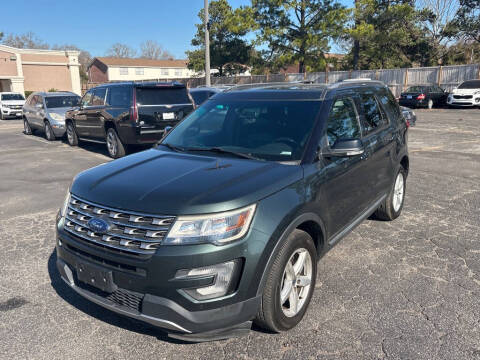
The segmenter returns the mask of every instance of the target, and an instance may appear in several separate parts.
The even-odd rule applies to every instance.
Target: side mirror
[[[362,141],[359,139],[340,139],[335,142],[331,148],[326,151],[322,152],[323,157],[344,157],[355,156],[360,155],[364,153],[364,147]]]

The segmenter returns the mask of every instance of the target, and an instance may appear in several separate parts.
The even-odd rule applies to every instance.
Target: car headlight
[[[48,114],[50,115],[49,116],[53,119],[57,121],[63,121],[65,120],[64,116],[61,115],[57,113],[52,112]]]
[[[188,244],[211,243],[217,245],[222,245],[231,242],[244,236],[248,230],[255,210],[255,204],[250,206],[232,211],[220,213],[196,216],[179,216],[172,227],[169,233],[163,242],[166,245],[181,245]]]
[[[64,202],[61,208],[60,209],[60,215],[63,219],[66,215],[66,213],[68,209],[68,204],[69,206],[71,196],[70,194],[70,190],[68,190],[64,200]]]

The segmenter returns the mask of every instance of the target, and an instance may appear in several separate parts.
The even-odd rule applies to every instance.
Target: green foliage
[[[417,11],[414,7],[413,0],[355,0],[355,7],[352,12],[351,25],[346,31],[346,39],[357,44],[357,47],[353,46],[351,52],[347,55],[347,60],[351,66],[361,69],[408,67],[416,63],[424,64],[426,55],[430,49],[423,32],[419,25],[420,21],[425,14],[421,11]]]
[[[448,26],[447,31],[450,35],[467,40],[472,40],[480,43],[480,0],[460,0],[460,6],[454,19]]]
[[[59,90],[55,88],[51,88],[47,91],[50,92],[56,92]]]
[[[257,44],[267,45],[268,49],[262,52],[271,69],[275,70],[295,63],[299,64],[299,73],[308,70],[323,70],[326,64],[325,55],[330,49],[329,42],[333,39],[337,39],[342,35],[343,25],[347,19],[348,11],[335,0],[252,0],[253,15],[258,31]]]
[[[34,91],[24,91],[25,96],[26,100]]]
[[[237,73],[244,69],[245,65],[249,63],[252,46],[248,44],[242,37],[254,26],[249,8],[241,8],[233,10],[226,0],[210,1],[209,7],[210,59],[212,69],[218,69],[220,77],[225,74],[229,75]],[[199,71],[204,70],[205,63],[204,56],[204,49],[205,45],[204,36],[204,10],[202,9],[198,15],[200,23],[196,24],[197,32],[195,36],[192,40],[192,45],[201,48],[191,51],[187,51],[189,63],[189,68]]]

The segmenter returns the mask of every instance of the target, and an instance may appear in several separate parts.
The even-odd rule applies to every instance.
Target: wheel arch
[[[295,218],[284,230],[275,245],[266,263],[257,290],[257,296],[261,295],[263,292],[269,271],[277,255],[281,248],[281,246],[292,233],[295,230],[302,230],[311,236],[315,245],[317,253],[317,261],[325,250],[326,238],[326,233],[324,224],[320,217],[317,214],[308,212],[310,213],[304,213]]]

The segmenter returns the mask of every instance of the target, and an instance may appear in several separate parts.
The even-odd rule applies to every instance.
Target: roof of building
[[[95,57],[89,66],[91,66],[96,59],[108,66],[115,66],[138,67],[154,67],[177,68],[185,68],[187,65],[187,60],[181,59],[177,59],[157,60],[153,59],[133,58],[126,58],[104,57]]]

